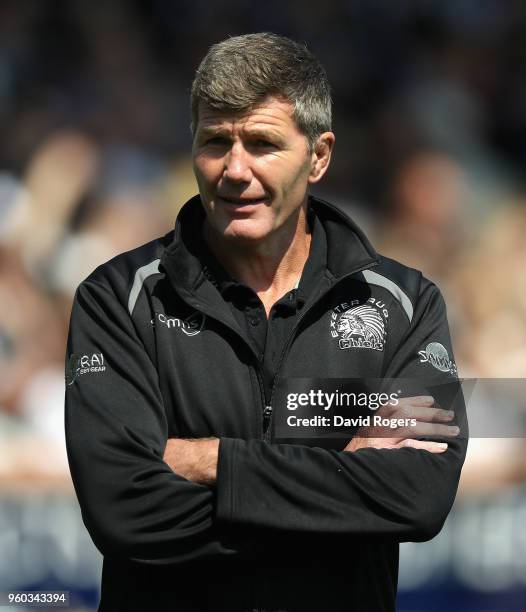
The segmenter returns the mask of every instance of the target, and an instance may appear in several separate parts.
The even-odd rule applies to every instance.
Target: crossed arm
[[[420,436],[456,437],[459,432],[459,427],[447,424],[454,419],[454,412],[435,407],[433,398],[429,396],[401,398],[397,406],[383,406],[377,413],[392,418],[415,418],[418,424],[411,428],[400,428],[394,431],[394,437],[387,437],[385,429],[370,427],[368,431],[360,430],[356,436],[352,438],[343,450],[349,452],[356,452],[363,448],[391,449],[412,448],[433,453],[444,453],[447,449],[447,443],[416,439]],[[212,486],[216,484],[220,442],[219,438],[187,439],[169,438],[167,443],[163,458],[176,474],[196,483]]]

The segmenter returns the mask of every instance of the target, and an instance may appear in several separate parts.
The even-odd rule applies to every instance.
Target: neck
[[[306,206],[302,206],[294,216],[282,227],[263,242],[255,244],[237,244],[233,241],[226,241],[205,222],[204,229],[204,238],[215,257],[232,277],[253,289],[261,299],[268,314],[273,304],[294,287],[299,279],[310,251],[311,236],[306,217]]]

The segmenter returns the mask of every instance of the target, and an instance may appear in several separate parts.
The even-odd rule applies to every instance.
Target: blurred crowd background
[[[459,374],[469,378],[523,378],[526,368],[526,4],[519,0],[338,0],[319,3],[273,0],[262,2],[186,0],[107,0],[95,4],[86,0],[0,0],[0,589],[63,588],[72,592],[72,610],[95,609],[101,561],[84,530],[70,483],[63,439],[64,354],[70,308],[76,287],[99,263],[171,230],[179,207],[197,191],[191,170],[189,94],[193,73],[209,46],[229,35],[268,30],[306,42],[326,67],[333,89],[336,147],[332,167],[316,192],[346,210],[365,229],[380,252],[422,270],[440,286],[446,300]],[[399,610],[526,610],[526,414],[523,391],[518,396],[481,398],[491,413],[513,403],[516,438],[472,439],[456,505],[443,533],[429,544],[402,546]]]

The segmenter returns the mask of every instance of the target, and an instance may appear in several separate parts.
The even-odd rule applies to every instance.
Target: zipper
[[[263,431],[264,439],[269,429],[270,423],[272,415],[272,406],[270,405],[266,405],[263,411]]]
[[[261,437],[264,438],[265,433],[268,426],[268,420],[270,419],[271,407],[267,404],[268,400],[266,396],[265,390],[265,386],[263,378],[263,372],[259,360],[256,361],[255,370],[259,384],[260,392],[260,400],[263,407],[262,418],[258,424],[261,425]]]
[[[376,266],[380,262],[374,261],[350,272],[341,277],[337,281],[318,297],[318,299],[300,314],[292,331],[284,345],[280,355],[274,377],[272,383],[269,404],[265,406],[264,413],[263,440],[267,442],[271,442],[273,406],[273,400],[279,372],[283,364],[285,357],[289,350],[291,345],[302,322],[316,304],[341,282],[353,275]]]

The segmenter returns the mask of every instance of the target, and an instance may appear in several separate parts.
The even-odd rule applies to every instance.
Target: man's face
[[[298,128],[292,116],[293,104],[274,97],[268,97],[256,107],[245,113],[233,113],[218,111],[201,104],[193,147],[193,165],[201,196],[210,226],[224,238],[240,242],[261,243],[281,228],[297,223],[297,212],[306,200],[308,183],[317,180],[312,174],[316,155],[309,153],[307,138]]]

